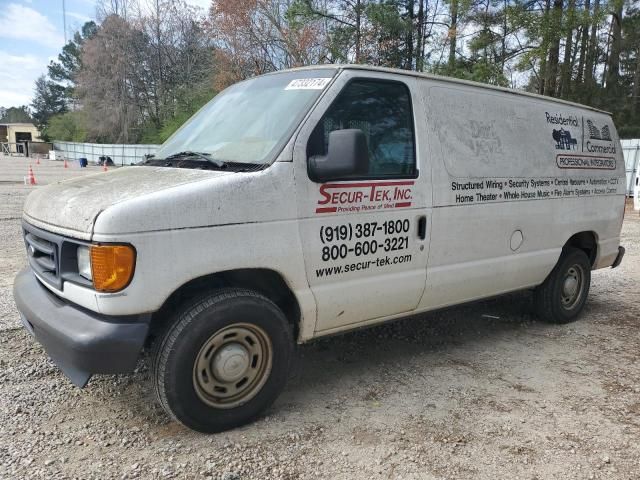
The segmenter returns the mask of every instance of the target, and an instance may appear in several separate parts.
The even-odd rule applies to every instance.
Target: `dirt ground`
[[[84,391],[73,387],[51,363],[40,346],[21,328],[11,293],[13,277],[26,261],[19,230],[21,205],[33,187],[21,185],[27,161],[14,165],[0,164],[0,478],[213,478],[226,480],[283,478],[362,479],[639,479],[640,468],[640,216],[628,208],[621,239],[628,252],[620,268],[594,272],[590,297],[582,319],[566,326],[542,324],[531,315],[531,295],[526,292],[415,317],[390,324],[319,341],[300,347],[294,373],[286,390],[262,419],[245,427],[217,435],[197,434],[169,420],[154,400],[146,356],[133,374],[126,376],[95,376]],[[86,173],[74,166],[64,171],[59,163],[33,166],[42,182]]]

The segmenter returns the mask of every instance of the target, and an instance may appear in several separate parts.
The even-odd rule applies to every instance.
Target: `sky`
[[[56,59],[65,43],[63,20],[63,0],[0,0],[0,106],[9,107],[29,104],[32,100],[35,80],[41,75],[47,73],[47,66],[50,61]],[[87,21],[96,19],[96,0],[65,0],[67,38],[71,39],[74,33]],[[210,5],[210,0],[186,0],[191,4],[206,8]]]

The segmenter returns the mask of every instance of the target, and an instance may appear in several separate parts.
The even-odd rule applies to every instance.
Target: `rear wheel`
[[[178,312],[178,318],[160,340],[154,361],[154,382],[158,400],[168,414],[188,427],[203,432],[217,432],[241,425],[254,419],[273,402],[284,387],[287,379],[293,351],[293,343],[290,326],[281,310],[267,298],[253,291],[241,289],[220,290],[187,305]]]
[[[567,323],[576,319],[586,302],[590,286],[591,265],[589,259],[584,251],[574,248],[567,248],[563,252],[558,262],[543,284],[537,287],[534,294],[535,307],[542,320],[552,323]]]

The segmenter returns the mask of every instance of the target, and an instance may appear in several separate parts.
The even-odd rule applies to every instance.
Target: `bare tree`
[[[248,76],[291,67],[321,62],[325,54],[322,26],[320,22],[314,21],[301,23],[295,21],[295,17],[286,15],[290,2],[282,0],[252,0],[238,3],[234,0],[219,0],[213,2],[210,14],[210,33],[217,49],[216,58],[220,66],[217,82],[220,87]]]
[[[105,16],[96,35],[84,44],[82,54],[83,67],[78,77],[78,96],[87,115],[89,138],[127,142],[137,140],[145,129],[159,130],[179,112],[196,110],[211,89],[213,50],[210,40],[204,29],[200,12],[182,0],[103,0],[98,8]]]

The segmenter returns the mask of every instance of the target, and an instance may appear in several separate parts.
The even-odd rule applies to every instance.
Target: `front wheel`
[[[582,310],[586,302],[590,286],[591,265],[589,259],[584,251],[574,248],[567,248],[562,254],[558,262],[543,284],[537,287],[534,294],[534,301],[537,312],[541,319],[553,323],[567,323],[574,320]]]
[[[186,306],[178,313],[176,321],[165,333],[156,349],[153,374],[158,400],[167,413],[187,427],[206,433],[212,433],[236,427],[251,421],[272,403],[285,386],[293,352],[293,343],[290,325],[281,310],[267,298],[253,291],[242,289],[225,289],[217,291]]]

